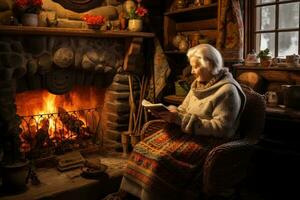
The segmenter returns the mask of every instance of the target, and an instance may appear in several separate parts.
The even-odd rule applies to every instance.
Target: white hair
[[[216,75],[220,72],[223,67],[223,59],[220,52],[214,47],[212,45],[206,44],[200,44],[196,46],[189,49],[187,53],[187,56],[189,60],[193,57],[199,58],[200,57],[200,53],[204,54],[206,60],[207,58],[212,64],[211,68],[212,67],[211,71],[212,75]]]

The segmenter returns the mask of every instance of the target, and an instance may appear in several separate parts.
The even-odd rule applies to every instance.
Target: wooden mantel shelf
[[[97,31],[89,29],[71,28],[46,27],[42,27],[22,26],[4,25],[0,25],[0,35],[5,35],[3,34],[10,35],[45,35],[66,36],[72,36],[93,37],[97,37],[102,38],[106,37],[119,38],[137,37],[146,38],[152,38],[155,36],[154,33],[147,32],[143,32],[119,31]]]

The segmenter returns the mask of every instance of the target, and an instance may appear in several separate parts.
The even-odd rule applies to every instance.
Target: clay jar
[[[175,48],[179,48],[179,44],[181,40],[185,40],[185,37],[180,33],[179,33],[172,39],[172,43]]]
[[[180,9],[185,8],[187,4],[186,0],[176,0],[175,5],[176,9]]]
[[[265,97],[267,102],[269,106],[276,106],[278,102],[278,96],[276,92],[272,91],[269,91],[265,93]]]
[[[202,5],[203,4],[203,0],[194,0],[193,5],[197,7],[198,6]]]
[[[38,14],[30,13],[26,13],[22,15],[22,19],[21,20],[23,25],[26,26],[38,26]]]
[[[185,38],[179,42],[178,47],[179,51],[184,51],[182,52],[186,51],[188,51],[186,50],[190,47],[189,46],[188,42],[186,38]]]
[[[212,4],[212,0],[204,0],[204,4],[203,2],[204,5],[208,5]]]
[[[193,47],[199,44],[199,41],[201,37],[201,34],[196,32],[197,33],[193,33],[189,35],[188,35],[190,46],[191,47]]]
[[[260,58],[260,62],[262,67],[270,67],[272,63],[272,61],[271,56],[265,56]]]

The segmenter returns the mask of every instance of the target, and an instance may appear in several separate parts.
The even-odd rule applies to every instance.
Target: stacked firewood
[[[92,135],[90,132],[88,127],[85,127],[85,123],[76,116],[68,113],[64,108],[59,107],[58,110],[59,114],[59,118],[64,125],[67,129],[68,130],[73,132],[77,134],[78,137],[88,137]]]

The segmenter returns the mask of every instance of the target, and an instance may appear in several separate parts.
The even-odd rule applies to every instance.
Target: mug
[[[287,55],[286,58],[286,62],[287,66],[292,67],[297,67],[299,62],[299,55],[294,54],[292,55]]]
[[[273,91],[269,91],[265,93],[265,97],[268,104],[268,105],[272,106],[276,106],[278,102],[278,96],[276,92]]]

